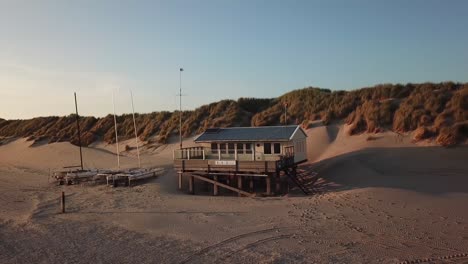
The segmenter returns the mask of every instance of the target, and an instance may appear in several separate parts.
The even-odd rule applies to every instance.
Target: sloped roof
[[[305,134],[302,130],[298,125],[291,125],[287,126],[275,126],[253,127],[241,127],[219,128],[212,128],[208,129],[195,139],[195,142],[208,142],[231,141],[289,141],[296,132],[296,131],[300,131]]]

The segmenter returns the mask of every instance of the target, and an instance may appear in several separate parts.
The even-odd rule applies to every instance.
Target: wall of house
[[[292,139],[294,146],[294,161],[296,162],[300,162],[306,160],[307,160],[307,151],[306,136],[300,131],[296,131]]]
[[[291,142],[267,142],[271,144],[271,154],[265,154],[264,143],[266,142],[243,142],[242,144],[250,143],[252,145],[253,149],[254,156],[254,160],[277,160],[279,155],[284,155],[284,148],[293,144],[292,140]],[[218,153],[214,154],[209,152],[205,152],[208,159],[213,159],[217,158]],[[207,148],[207,150],[211,149],[211,143],[199,143],[198,146]],[[274,153],[274,143],[280,143],[280,153]],[[244,155],[240,158],[245,160],[247,159],[251,160],[250,154],[244,153]],[[223,160],[223,156],[228,159],[231,158],[229,155],[220,155]],[[218,148],[221,143],[215,143],[218,144]],[[235,143],[235,147],[237,147],[237,143]],[[230,155],[233,156],[233,154]],[[227,144],[229,143],[224,143]]]
[[[256,160],[277,160],[279,155],[284,155],[284,148],[292,145],[292,142],[266,142],[271,144],[271,154],[265,154],[264,142],[255,142],[255,154]],[[280,153],[274,153],[274,144],[276,143],[280,143]]]

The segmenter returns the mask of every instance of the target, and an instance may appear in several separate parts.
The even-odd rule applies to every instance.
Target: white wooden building
[[[296,164],[307,161],[307,153],[306,140],[307,136],[300,126],[296,125],[288,126],[243,127],[217,128],[209,128],[194,140],[201,149],[202,153],[194,148],[188,148],[176,151],[174,158],[188,159],[191,154],[192,160],[196,157],[212,160],[264,161],[273,161],[281,159],[283,157],[293,157]]]

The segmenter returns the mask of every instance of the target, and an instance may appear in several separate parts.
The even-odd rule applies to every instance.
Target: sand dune
[[[432,146],[430,142],[420,146],[410,143],[410,134],[400,139],[391,133],[376,134],[373,140],[367,140],[368,135],[348,136],[344,124],[326,126],[316,123],[308,131],[309,162],[301,169],[318,171],[321,177],[315,184],[315,195],[304,197],[294,190],[290,196],[251,199],[225,196],[215,197],[201,195],[193,196],[177,191],[175,173],[171,170],[172,152],[179,145],[175,139],[168,145],[143,149],[142,161],[145,166],[164,166],[168,168],[167,173],[159,178],[131,188],[111,188],[104,186],[58,186],[48,183],[48,169],[78,163],[78,149],[67,143],[59,143],[29,147],[30,143],[21,138],[0,147],[0,263],[126,262],[155,263],[337,263],[394,263],[419,260],[434,263],[444,263],[448,261],[468,262],[468,211],[465,206],[468,198],[468,148],[464,146],[449,149]],[[84,149],[85,166],[99,168],[116,167],[115,146],[98,143]],[[122,154],[122,167],[136,166],[136,156],[133,150]],[[58,196],[63,189],[67,195],[67,214],[58,214],[59,204]],[[188,139],[183,145],[194,144]],[[134,144],[130,141],[122,144]]]

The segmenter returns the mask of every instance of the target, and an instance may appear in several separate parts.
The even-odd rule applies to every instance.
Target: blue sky
[[[179,67],[184,67],[182,80],[184,108],[189,109],[221,99],[244,97],[275,97],[291,90],[309,86],[348,90],[381,83],[434,82],[450,80],[464,82],[468,81],[468,1],[395,0],[343,1],[149,1],[46,1],[1,0],[0,5],[0,118],[25,118],[50,115],[64,115],[74,112],[73,91],[77,91],[81,114],[102,116],[112,112],[111,92],[116,91],[118,113],[131,111],[129,88],[133,91],[137,113],[178,109]]]

